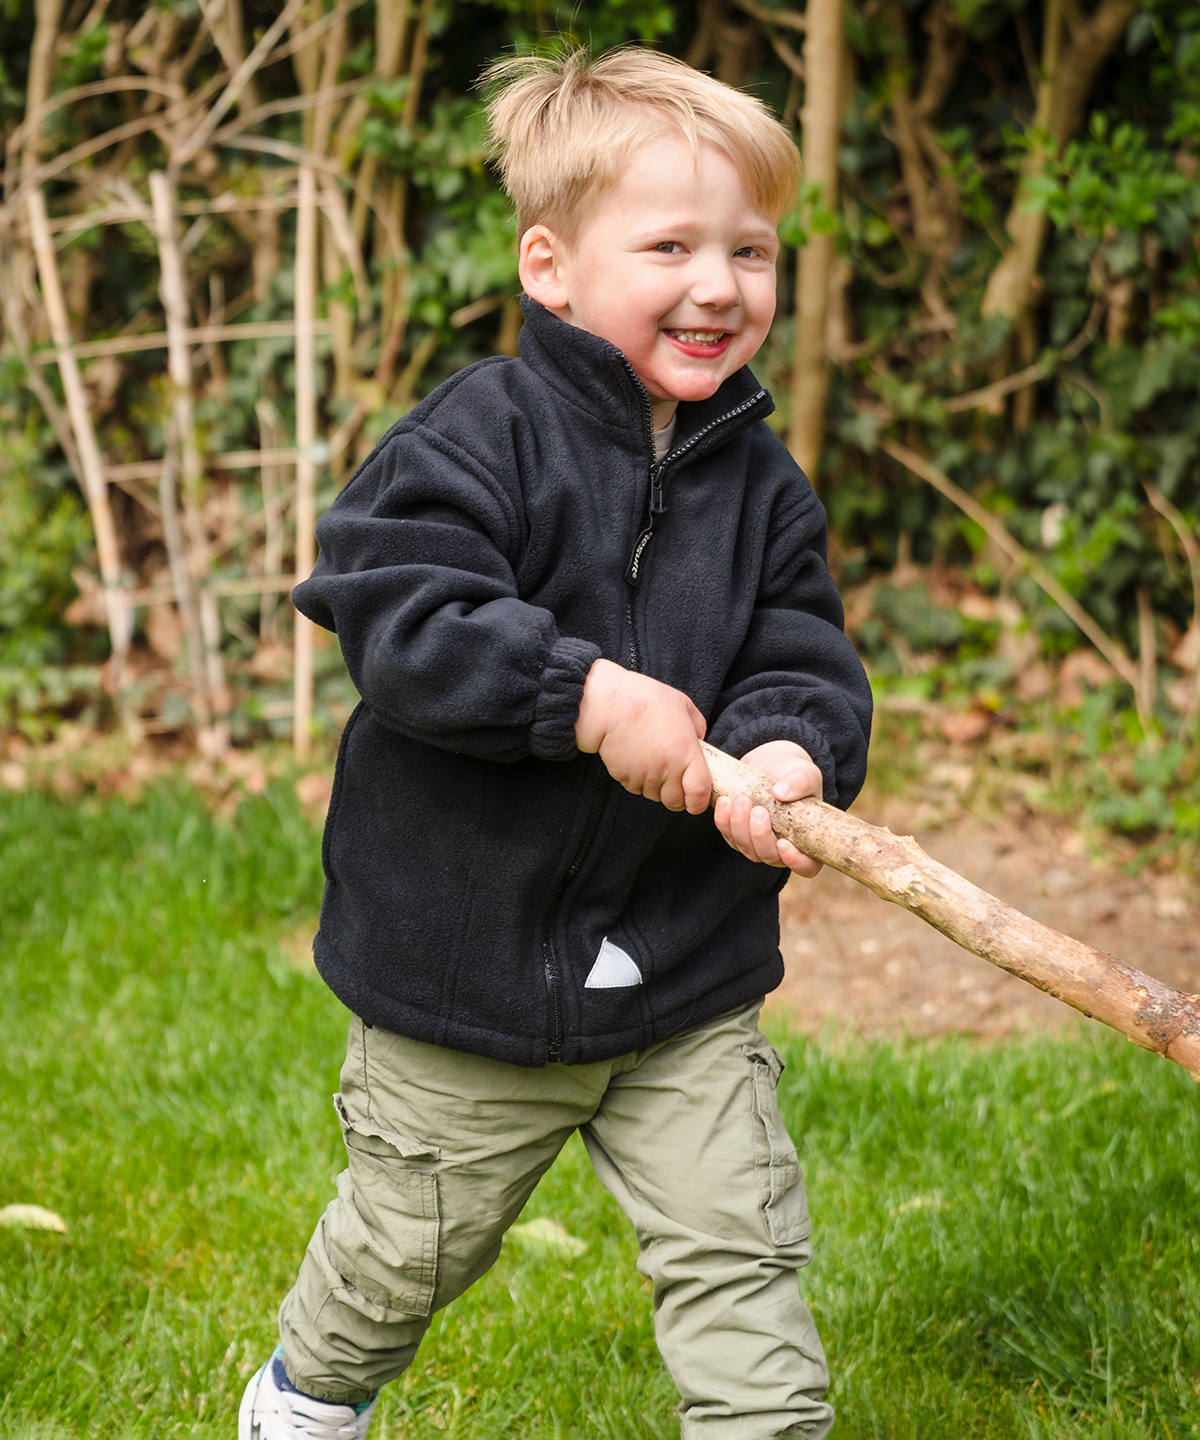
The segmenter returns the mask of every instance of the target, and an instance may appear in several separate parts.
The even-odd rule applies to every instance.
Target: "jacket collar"
[[[520,298],[524,319],[518,342],[522,359],[550,386],[572,402],[624,433],[630,448],[644,455],[651,446],[651,412],[649,395],[624,354],[609,341],[563,321],[530,297]],[[724,382],[715,395],[704,401],[680,403],[672,456],[686,448],[691,455],[698,456],[774,410],[773,401],[746,366]]]

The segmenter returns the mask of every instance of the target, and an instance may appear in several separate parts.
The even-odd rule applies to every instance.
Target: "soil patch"
[[[814,881],[791,880],[782,894],[781,939],[787,977],[768,1004],[786,1007],[793,1023],[811,1034],[828,1025],[869,1037],[966,1033],[989,1038],[1090,1023],[1071,1008],[955,945],[910,912],[879,899],[860,884],[826,868]],[[860,818],[915,837],[928,854],[1024,913],[1188,992],[1200,992],[1200,887],[1193,878],[1147,873],[1135,877],[1119,864],[1095,859],[1069,824],[1038,812],[976,814],[945,795],[923,803],[873,796],[869,789],[853,809]]]

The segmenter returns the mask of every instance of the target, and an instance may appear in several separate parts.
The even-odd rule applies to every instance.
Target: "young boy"
[[[847,806],[863,780],[871,699],[825,565],[823,508],[763,419],[772,404],[747,368],[774,316],[776,223],[794,196],[798,162],[790,138],[758,102],[660,54],[628,48],[592,62],[582,55],[504,61],[490,72],[493,148],[517,211],[525,317],[520,359],[493,357],[458,373],[392,428],[319,524],[320,563],[294,596],[300,611],[336,632],[362,700],[343,733],[324,843],[327,882],[315,952],[321,974],[354,1015],[337,1104],[349,1161],[280,1312],[281,1347],[248,1384],[240,1415],[240,1437],[365,1436],[376,1392],[410,1364],[432,1315],[488,1270],[532,1190],[573,1131],[580,1130],[598,1176],[633,1221],[653,1291],[657,1342],[678,1388],[685,1440],[823,1436],[832,1422],[823,1350],[796,1281],[811,1252],[803,1177],[775,1101],[780,1062],[756,1026],[762,997],[781,981],[777,895],[789,872],[815,874],[817,864],[773,836],[765,809],[711,798],[701,736],[775,777],[780,800],[815,794]]]

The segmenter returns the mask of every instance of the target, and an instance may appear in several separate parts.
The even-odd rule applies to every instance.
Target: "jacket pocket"
[[[401,1316],[425,1318],[432,1314],[437,1281],[441,1222],[437,1173],[440,1151],[415,1137],[379,1130],[360,1119],[351,1117],[340,1094],[334,1098],[343,1132],[348,1164],[338,1181],[338,1199],[327,1222],[326,1247],[330,1258],[348,1286],[381,1309],[380,1320],[393,1320]]]
[[[760,1204],[771,1239],[779,1247],[791,1246],[806,1241],[812,1232],[802,1171],[796,1150],[779,1111],[777,1088],[784,1065],[774,1048],[764,1042],[761,1046],[751,1045],[744,1048],[752,1066],[755,1145],[755,1167],[759,1185]]]

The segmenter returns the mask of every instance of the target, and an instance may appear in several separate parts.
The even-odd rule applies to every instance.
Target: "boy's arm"
[[[379,722],[409,737],[462,754],[507,762],[524,756],[566,760],[577,753],[574,729],[588,672],[600,654],[599,645],[561,632],[551,611],[521,599],[510,556],[520,552],[522,523],[513,499],[481,463],[447,438],[401,425],[376,450],[317,523],[320,556],[312,575],[293,592],[294,603],[310,620],[336,632],[348,670],[365,705]]]
[[[711,712],[709,742],[785,782],[789,799],[815,793],[844,809],[854,800],[864,780],[872,706],[870,687],[860,661],[844,632],[842,604],[825,562],[825,513],[806,481],[782,487],[771,517],[756,606],[745,639]],[[742,827],[725,838],[745,853],[770,846],[759,819],[757,835]],[[817,791],[811,766],[821,775],[821,788]],[[791,750],[774,748],[785,741]]]
[[[707,806],[712,784],[698,743],[706,731],[703,717],[688,696],[668,685],[600,658],[598,645],[561,633],[550,611],[522,600],[508,555],[520,549],[519,520],[509,496],[485,468],[446,439],[400,430],[371,457],[317,524],[320,557],[311,577],[294,591],[295,604],[312,620],[336,632],[352,679],[370,712],[385,725],[430,744],[487,759],[567,759],[581,751],[596,753],[624,788],[674,809],[702,813]]]

